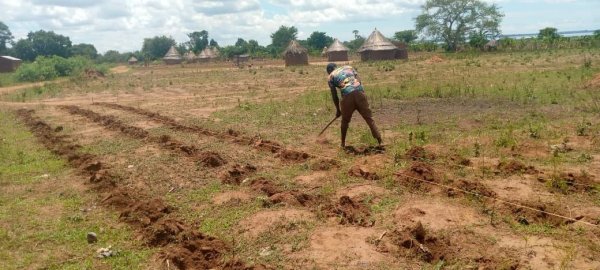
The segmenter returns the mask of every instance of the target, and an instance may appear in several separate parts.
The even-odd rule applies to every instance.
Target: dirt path
[[[66,78],[61,78],[63,79],[59,79],[51,81],[47,81],[31,83],[22,84],[11,86],[4,87],[0,87],[0,95],[14,92],[18,90],[34,87],[38,87],[43,86],[48,83],[59,83],[63,82],[67,80]]]

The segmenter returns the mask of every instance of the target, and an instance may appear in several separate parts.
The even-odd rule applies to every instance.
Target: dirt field
[[[385,152],[369,146],[375,143],[362,119],[356,113],[347,138],[354,151],[339,149],[339,121],[318,139],[317,134],[335,114],[326,82],[325,62],[303,67],[284,68],[281,61],[256,62],[239,69],[227,63],[196,64],[183,66],[119,67],[104,78],[71,79],[27,87],[1,89],[0,269],[451,269],[600,269],[600,84],[600,50],[565,50],[527,53],[412,55],[409,61],[355,63],[385,141]],[[110,247],[113,252],[108,258],[97,258],[97,249]],[[96,232],[97,242],[87,243],[86,233]],[[593,60],[592,68],[583,67],[584,56]]]

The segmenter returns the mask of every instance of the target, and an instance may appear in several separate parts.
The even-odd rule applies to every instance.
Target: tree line
[[[550,27],[541,29],[537,38],[523,39],[501,38],[500,25],[504,16],[497,5],[478,0],[428,0],[421,6],[421,14],[415,18],[415,28],[396,32],[391,39],[406,44],[410,51],[435,51],[441,49],[451,52],[467,49],[484,49],[490,40],[500,39],[497,47],[511,49],[535,49],[586,46],[596,46],[600,37],[600,30],[595,31],[592,36],[580,38],[566,38],[559,35],[557,29]],[[7,25],[0,21],[0,54],[12,55],[27,61],[32,61],[41,56],[59,56],[65,58],[73,56],[83,56],[101,63],[125,62],[131,55],[143,61],[152,61],[162,58],[171,46],[175,46],[181,54],[191,51],[197,54],[208,47],[218,47],[223,58],[230,58],[235,55],[246,54],[257,57],[279,57],[291,40],[297,40],[298,29],[294,26],[281,26],[270,35],[271,44],[263,46],[253,39],[248,40],[238,38],[235,44],[221,47],[218,42],[211,38],[206,30],[195,31],[187,34],[189,40],[178,44],[172,37],[163,35],[144,39],[141,50],[122,53],[112,49],[100,55],[92,44],[72,44],[70,38],[50,31],[41,30],[29,33],[25,38],[15,41]],[[314,31],[307,39],[298,41],[314,55],[320,54],[324,47],[333,43],[333,37],[324,32]],[[366,40],[357,30],[352,30],[353,39],[343,42],[352,51],[356,51]]]

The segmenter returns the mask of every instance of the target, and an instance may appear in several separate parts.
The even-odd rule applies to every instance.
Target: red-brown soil
[[[179,269],[207,269],[228,265],[222,255],[229,251],[224,242],[197,232],[172,216],[173,208],[167,205],[159,198],[150,198],[139,190],[134,190],[124,187],[118,187],[114,181],[110,181],[111,189],[105,189],[103,204],[110,206],[119,213],[120,219],[138,230],[142,239],[150,246],[165,246],[160,253],[160,257],[171,262]],[[101,185],[105,181],[97,182],[100,180],[109,178],[108,168],[94,156],[90,154],[78,154],[79,146],[68,141],[65,136],[59,136],[50,126],[33,115],[33,110],[18,110],[17,115],[40,141],[45,146],[54,153],[68,160],[73,167],[78,168],[80,173],[88,176],[93,180],[93,185]],[[235,265],[244,265],[236,261]],[[102,177],[97,175],[102,172]]]
[[[539,171],[535,169],[536,168],[532,166],[528,166],[519,161],[515,160],[511,160],[507,161],[501,161],[497,166],[497,168],[501,174],[505,175],[522,174],[535,174],[539,172]]]
[[[371,213],[369,208],[365,204],[361,202],[353,201],[350,197],[346,196],[342,196],[335,204],[323,207],[325,211],[329,217],[334,217],[338,218],[341,225],[347,225],[345,224],[367,227],[374,225],[374,220],[371,219]]]
[[[431,161],[436,159],[436,158],[435,154],[429,152],[424,148],[420,146],[413,146],[412,148],[408,149],[404,155],[406,159],[416,161]]]
[[[430,190],[431,186],[426,182],[438,182],[438,179],[434,170],[432,166],[427,163],[419,161],[414,161],[410,166],[410,167],[401,172],[396,174],[396,179],[402,184],[415,189]]]
[[[163,135],[158,137],[152,136],[145,130],[141,128],[125,124],[125,123],[113,116],[102,115],[93,111],[80,108],[76,106],[61,106],[61,108],[74,115],[79,115],[87,118],[109,129],[117,131],[137,139],[142,139],[159,144],[161,147],[177,152],[181,152],[188,156],[196,158],[203,164],[208,167],[217,167],[227,163],[226,161],[215,152],[203,152],[192,145],[187,145],[174,139],[167,135]]]
[[[238,164],[234,164],[234,165],[227,169],[223,171],[219,174],[219,178],[221,179],[222,183],[228,184],[237,185],[241,184],[248,176],[250,174],[256,171],[258,169],[254,166],[249,164],[243,165]]]
[[[188,132],[198,133],[214,137],[220,139],[244,145],[250,145],[257,149],[267,151],[272,153],[284,160],[293,161],[304,161],[312,157],[311,155],[305,152],[289,149],[279,143],[255,137],[248,137],[240,135],[240,132],[230,129],[224,132],[216,132],[194,125],[184,125],[169,117],[153,112],[141,109],[113,103],[95,103],[93,104],[119,110],[123,110],[145,116],[153,120],[166,125],[176,130]]]

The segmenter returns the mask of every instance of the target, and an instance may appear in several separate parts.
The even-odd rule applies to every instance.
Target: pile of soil
[[[438,261],[445,261],[451,264],[458,262],[465,268],[472,269],[518,269],[519,261],[515,259],[519,257],[517,253],[512,250],[500,248],[490,241],[469,233],[455,232],[447,234],[435,234],[425,229],[422,224],[419,222],[412,227],[408,227],[401,230],[397,229],[384,235],[381,239],[377,239],[375,243],[379,252],[391,254],[401,258],[416,258],[424,262],[430,263],[434,263]],[[482,254],[482,250],[487,251]]]
[[[501,208],[500,211],[508,215],[513,217],[515,221],[524,225],[537,224],[545,224],[554,227],[569,223],[566,219],[549,214],[547,213],[552,213],[564,216],[569,216],[569,214],[564,212],[559,206],[553,203],[531,202],[517,202],[516,203],[525,207],[509,205],[503,205],[504,208]],[[539,210],[540,211],[535,211],[528,208]],[[584,217],[576,218],[577,219],[581,219]]]
[[[333,159],[329,159],[321,158],[311,163],[310,167],[312,170],[321,171],[325,171],[330,170],[334,168],[336,168],[340,166],[339,162]]]
[[[550,188],[558,190],[564,193],[585,192],[590,192],[596,190],[596,187],[600,186],[600,184],[594,180],[594,176],[584,172],[580,173],[574,173],[571,172],[567,173],[562,173],[559,175],[554,175],[550,178],[552,178]],[[546,179],[540,178],[542,182],[548,181]]]
[[[310,156],[310,155],[304,152],[293,150],[283,149],[278,155],[279,155],[279,157],[285,160],[299,161],[303,161],[311,157]]]
[[[238,185],[251,173],[255,172],[258,169],[254,166],[249,164],[244,165],[236,164],[230,168],[220,173],[219,178],[221,179],[222,183],[227,184]]]
[[[228,162],[222,158],[218,153],[214,152],[204,152],[200,154],[200,162],[204,165],[208,167],[219,167],[224,165]]]
[[[356,164],[357,165],[354,165],[349,169],[348,174],[350,176],[359,177],[363,178],[367,180],[379,180],[380,178],[377,174],[376,172],[369,171],[371,170],[365,166],[360,165]]]
[[[497,166],[497,168],[501,174],[505,175],[522,174],[537,174],[539,171],[533,166],[527,166],[521,162],[516,160],[511,160],[507,162],[505,161],[501,161]]]
[[[455,155],[450,155],[448,158],[450,161],[458,165],[463,166],[471,166],[472,164],[471,160],[467,158],[465,158],[459,155],[453,154]]]
[[[252,140],[254,141],[253,146],[256,148],[265,150],[269,151],[273,153],[277,153],[283,150],[283,146],[278,143],[267,140],[257,139],[256,140]]]
[[[361,226],[365,227],[369,227],[374,225],[374,220],[371,219],[371,214],[370,210],[364,203],[360,202],[356,202],[352,200],[349,196],[342,196],[336,204],[332,205],[325,206],[323,210],[326,212],[329,217],[336,217],[340,219],[339,222],[343,225],[348,224]]]
[[[256,191],[265,193],[267,196],[271,196],[278,193],[282,192],[282,189],[277,186],[270,181],[263,178],[259,178],[261,179],[256,179],[251,182],[250,185],[252,189]]]
[[[411,166],[405,170],[401,172],[396,174],[397,180],[402,184],[407,186],[411,188],[418,189],[429,190],[431,186],[425,182],[438,182],[435,172],[431,165],[420,161],[416,161],[411,164]]]
[[[464,190],[483,196],[492,198],[496,198],[497,194],[493,191],[489,189],[481,183],[464,180],[460,180],[459,182],[454,184],[458,189]],[[449,197],[453,197],[468,195],[466,194],[458,190],[451,189],[447,189],[446,193]],[[468,194],[469,196],[473,194]]]
[[[436,157],[433,153],[429,153],[427,150],[420,146],[413,146],[413,147],[406,151],[405,155],[404,155],[406,159],[416,161],[431,161],[436,159]]]

